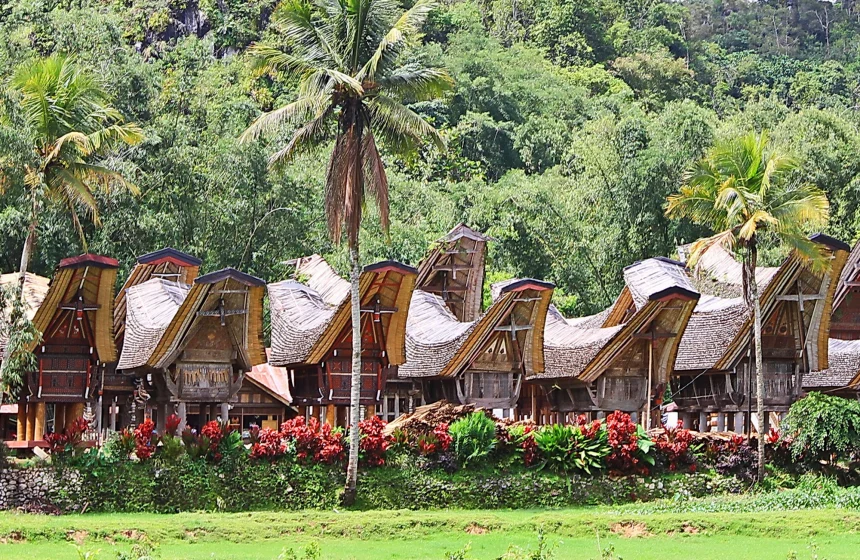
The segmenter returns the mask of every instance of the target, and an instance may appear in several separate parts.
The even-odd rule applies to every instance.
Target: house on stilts
[[[525,392],[518,408],[519,416],[531,418],[540,424],[573,420],[574,415],[585,413],[593,417],[601,417],[616,410],[629,413],[647,425],[659,425],[659,406],[671,375],[680,340],[699,297],[687,277],[682,263],[663,258],[651,258],[624,268],[625,286],[613,305],[597,315],[572,319],[566,318],[553,306],[547,315],[544,339],[545,371],[528,377]]]
[[[27,373],[17,409],[16,439],[8,445],[14,448],[30,448],[43,445],[45,433],[59,432],[80,418],[86,418],[90,425],[98,424],[97,395],[104,375],[116,358],[112,320],[113,302],[118,263],[115,259],[95,254],[86,254],[61,260],[46,290],[44,279],[28,274],[25,284],[25,297],[31,309],[38,305],[32,316],[33,323],[42,335],[42,342],[31,349],[37,357],[38,369]]]
[[[268,289],[271,312],[271,365],[286,369],[294,405],[302,415],[341,426],[348,424],[352,365],[352,331],[350,285],[319,254],[295,260],[295,278],[271,284]],[[417,274],[416,269],[394,261],[383,261],[363,267],[359,282],[362,347],[360,403],[367,415],[375,414],[381,408],[388,381],[396,376],[397,368],[406,361],[405,334],[409,304]]]
[[[672,382],[672,393],[684,425],[708,432],[713,426],[718,430],[748,431],[756,407],[755,364],[753,324],[742,294],[742,265],[721,246],[715,245],[702,254],[694,270],[690,271],[691,282],[702,295],[681,341]],[[793,252],[777,267],[758,267],[755,274],[759,289],[762,313],[762,344],[765,385],[764,406],[768,414],[760,426],[765,432],[771,419],[778,420],[802,394],[801,381],[809,372],[828,370],[830,314],[839,278],[850,248],[843,243],[826,235],[816,234],[810,238],[832,257],[830,272],[817,274]],[[684,257],[687,248],[678,250]]]

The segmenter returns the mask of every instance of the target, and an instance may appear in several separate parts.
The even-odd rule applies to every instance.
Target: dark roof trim
[[[812,241],[824,245],[836,251],[841,250],[848,252],[850,252],[851,248],[848,244],[828,235],[820,233],[815,233],[808,238]]]
[[[165,261],[169,261],[180,266],[201,266],[202,260],[193,256],[173,248],[166,247],[159,250],[138,257],[137,262],[141,264],[155,264]]]
[[[415,268],[393,260],[385,260],[365,266],[362,272],[383,272],[389,270],[397,271],[403,274],[417,274],[418,270]]]
[[[526,279],[520,279],[510,283],[501,288],[500,294],[504,294],[510,292],[522,291],[528,289],[534,289],[540,291],[554,289],[555,285],[552,283],[528,278]]]
[[[686,269],[686,263],[676,260],[665,257],[659,256],[657,257],[652,257],[646,260],[656,260],[668,264],[681,267]],[[633,264],[627,266],[622,270],[627,270],[642,264],[645,260],[640,260],[633,263]]]
[[[206,274],[195,279],[194,284],[213,284],[228,279],[232,279],[251,287],[261,286],[265,286],[265,281],[261,279],[229,267],[221,270]]]
[[[460,222],[445,235],[437,241],[440,242],[452,242],[465,237],[475,241],[484,242],[497,240],[473,229],[462,222]]]
[[[681,287],[670,287],[651,294],[649,297],[649,301],[662,301],[670,299],[677,299],[700,300],[700,295],[698,292]]]
[[[82,268],[86,267],[105,268],[118,268],[119,264],[117,260],[113,258],[105,256],[88,253],[79,256],[64,258],[59,263],[57,268]]]

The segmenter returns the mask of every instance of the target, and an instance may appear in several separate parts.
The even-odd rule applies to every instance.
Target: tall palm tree
[[[5,112],[0,113],[0,137],[12,139],[16,149],[0,153],[0,190],[14,182],[15,176],[22,177],[29,201],[29,226],[21,258],[19,288],[22,292],[35,240],[40,213],[46,203],[56,204],[67,209],[84,246],[86,245],[79,214],[82,210],[89,214],[95,224],[99,223],[98,205],[94,195],[97,188],[107,192],[120,187],[137,194],[137,189],[119,173],[98,163],[98,159],[120,146],[136,144],[144,138],[138,125],[125,122],[121,113],[110,105],[108,95],[96,78],[82,69],[71,56],[53,55],[21,67],[11,78]]]
[[[803,229],[825,225],[829,215],[829,204],[826,196],[818,187],[793,179],[798,166],[795,160],[769,146],[767,132],[757,135],[752,133],[719,143],[687,172],[680,193],[668,197],[667,216],[679,218],[685,217],[716,232],[713,236],[698,241],[691,247],[690,266],[694,266],[702,254],[711,246],[719,244],[739,257],[742,261],[744,298],[754,322],[757,410],[759,422],[758,453],[759,457],[758,476],[761,481],[764,476],[764,386],[763,363],[761,339],[762,321],[758,288],[755,276],[758,257],[759,235],[766,232],[810,262],[815,270],[824,271],[830,264],[820,247],[809,240]]]
[[[405,57],[435,3],[431,0],[420,0],[403,13],[399,0],[285,0],[274,14],[273,21],[286,48],[264,43],[253,45],[250,50],[261,71],[285,75],[298,81],[298,97],[295,101],[261,116],[242,134],[241,141],[248,141],[272,132],[286,124],[298,125],[291,139],[270,158],[270,165],[276,167],[288,162],[296,153],[334,141],[327,168],[325,188],[325,208],[329,233],[336,243],[346,234],[351,262],[352,354],[350,445],[344,502],[348,504],[355,500],[359,444],[361,348],[359,287],[359,233],[366,192],[376,200],[383,229],[387,232],[389,221],[389,193],[387,176],[377,145],[378,138],[387,150],[401,154],[412,152],[428,139],[441,148],[444,144],[437,131],[420,116],[401,103],[436,98],[451,86],[451,79],[444,70],[426,67]]]

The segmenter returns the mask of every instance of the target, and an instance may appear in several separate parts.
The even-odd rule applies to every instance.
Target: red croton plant
[[[57,455],[69,452],[73,452],[82,447],[83,441],[83,435],[87,430],[89,426],[87,421],[83,418],[78,418],[71,423],[62,433],[50,433],[45,435],[44,438],[52,455]]]

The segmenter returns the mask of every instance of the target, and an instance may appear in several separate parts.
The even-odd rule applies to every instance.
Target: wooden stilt
[[[34,441],[35,439],[36,409],[36,404],[29,404],[27,412],[26,435],[26,441]]]
[[[46,414],[46,403],[42,402],[37,403],[35,408],[34,429],[33,440],[42,440],[45,434]]]
[[[16,437],[17,441],[25,441],[26,436],[27,424],[27,404],[23,403],[19,403],[19,407],[17,417]]]
[[[325,414],[326,422],[334,428],[337,424],[337,413],[335,405],[330,404],[325,407]]]

